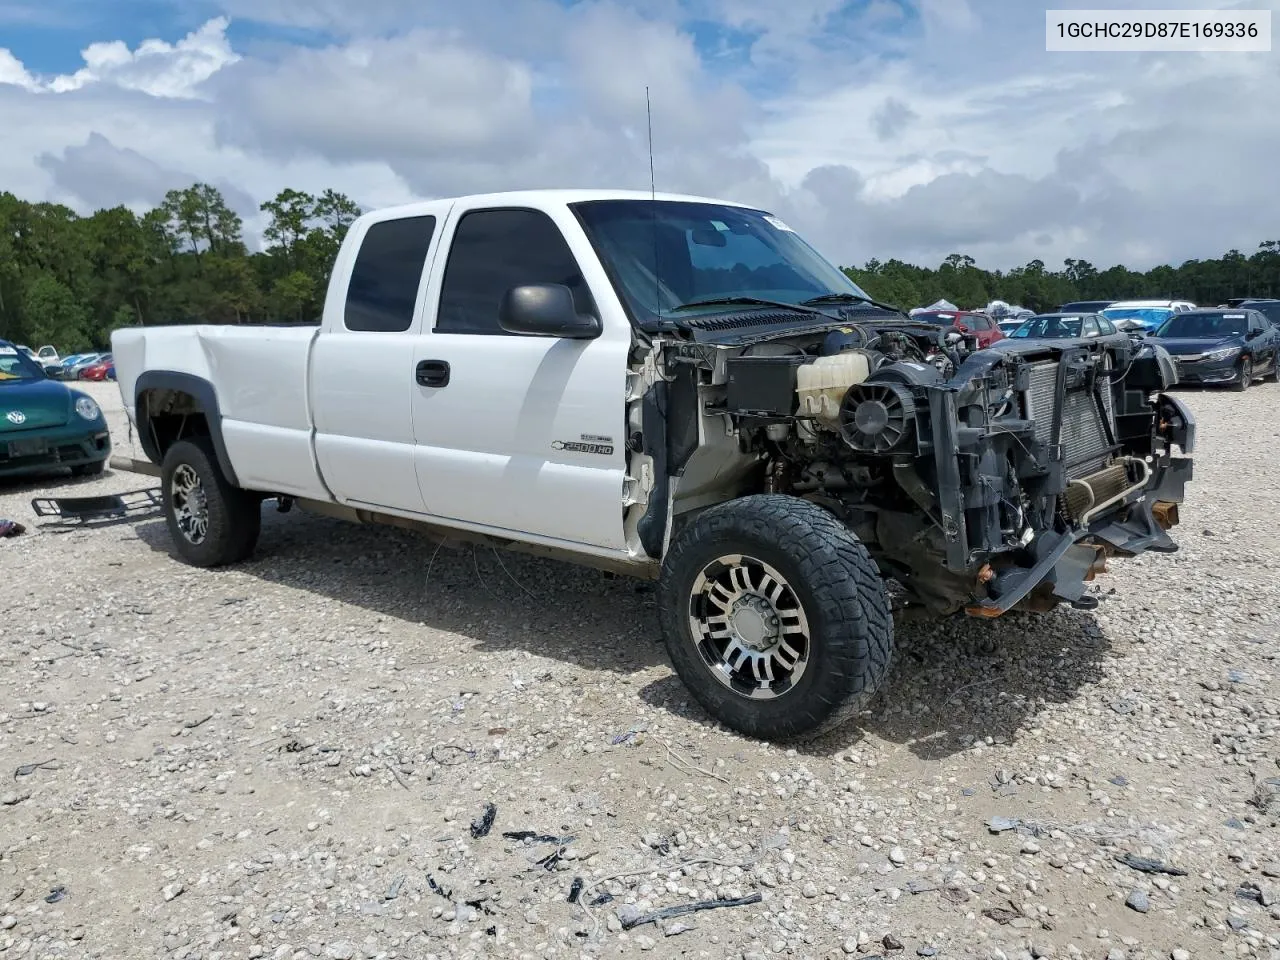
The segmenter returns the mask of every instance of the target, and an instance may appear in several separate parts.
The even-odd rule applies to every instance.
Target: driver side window
[[[473,210],[462,216],[453,235],[445,271],[434,330],[440,333],[507,335],[499,326],[499,307],[507,291],[516,286],[541,283],[561,284],[570,288],[579,314],[599,315],[580,269],[559,228],[545,212],[526,209]]]

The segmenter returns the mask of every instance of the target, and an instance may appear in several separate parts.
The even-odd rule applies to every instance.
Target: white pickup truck
[[[983,351],[962,331],[919,322],[874,301],[776,217],[754,208],[701,198],[616,192],[539,191],[435,201],[365,214],[352,226],[333,269],[319,326],[178,326],[119,330],[112,337],[119,387],[146,454],[160,470],[167,521],[179,555],[195,565],[212,566],[247,559],[256,544],[264,499],[354,521],[408,526],[438,537],[473,539],[659,580],[661,627],[676,671],[711,715],[749,736],[796,739],[831,729],[865,704],[887,674],[892,646],[891,580],[904,613],[998,615],[1008,611],[1097,604],[1085,587],[1109,557],[1177,549],[1168,535],[1190,473],[1195,420],[1165,389],[1177,378],[1167,354],[1124,337],[1014,344]]]

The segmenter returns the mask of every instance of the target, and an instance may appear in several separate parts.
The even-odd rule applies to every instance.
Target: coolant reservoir
[[[812,363],[797,367],[797,392],[799,399],[799,415],[813,417],[834,428],[838,428],[840,404],[849,388],[866,380],[870,373],[870,359],[866,351],[854,349],[832,355],[819,357]]]

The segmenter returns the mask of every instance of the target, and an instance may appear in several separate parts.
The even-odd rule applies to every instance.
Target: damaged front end
[[[1086,584],[1105,569],[1106,558],[1178,550],[1168,531],[1177,521],[1186,483],[1191,479],[1196,423],[1190,411],[1177,399],[1162,392],[1176,382],[1176,372],[1162,349],[1105,344],[1054,349],[1046,346],[983,352],[971,358],[952,381],[958,415],[954,440],[960,483],[941,485],[939,495],[947,537],[947,569],[974,578],[973,599],[964,608],[972,616],[995,617],[1011,609],[1046,611],[1061,602],[1092,609],[1098,601],[1086,593]],[[1016,492],[1021,498],[1023,528],[1012,546],[1008,497]],[[1009,416],[983,419],[980,409],[991,400],[993,390],[1010,402]],[[934,456],[949,459],[948,418],[943,417]],[[999,437],[1005,432],[1016,439],[1016,452]],[[998,487],[1002,465],[1009,483]]]
[[[1109,558],[1178,549],[1169,534],[1191,475],[1196,425],[1185,405],[1164,392],[1178,377],[1165,351],[1118,336],[1094,340],[1005,342],[985,350],[955,331],[883,317],[821,331],[744,331],[748,319],[720,318],[663,347],[672,394],[688,397],[683,418],[701,424],[697,440],[669,458],[676,515],[719,497],[755,492],[790,493],[819,503],[843,519],[869,549],[883,575],[904,587],[907,607],[918,612],[996,617],[1011,609],[1042,611],[1064,602],[1087,608],[1096,604],[1085,588]],[[718,416],[725,421],[724,439],[711,425]]]

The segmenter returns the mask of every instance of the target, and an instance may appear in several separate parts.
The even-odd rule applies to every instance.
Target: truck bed
[[[319,328],[212,325],[188,325],[117,330],[113,337],[119,388],[131,421],[136,425],[135,400],[139,375],[144,371],[164,371],[197,377],[216,385],[224,443],[242,486],[321,499],[330,499],[316,466],[312,442],[312,420],[307,381],[308,358]]]

